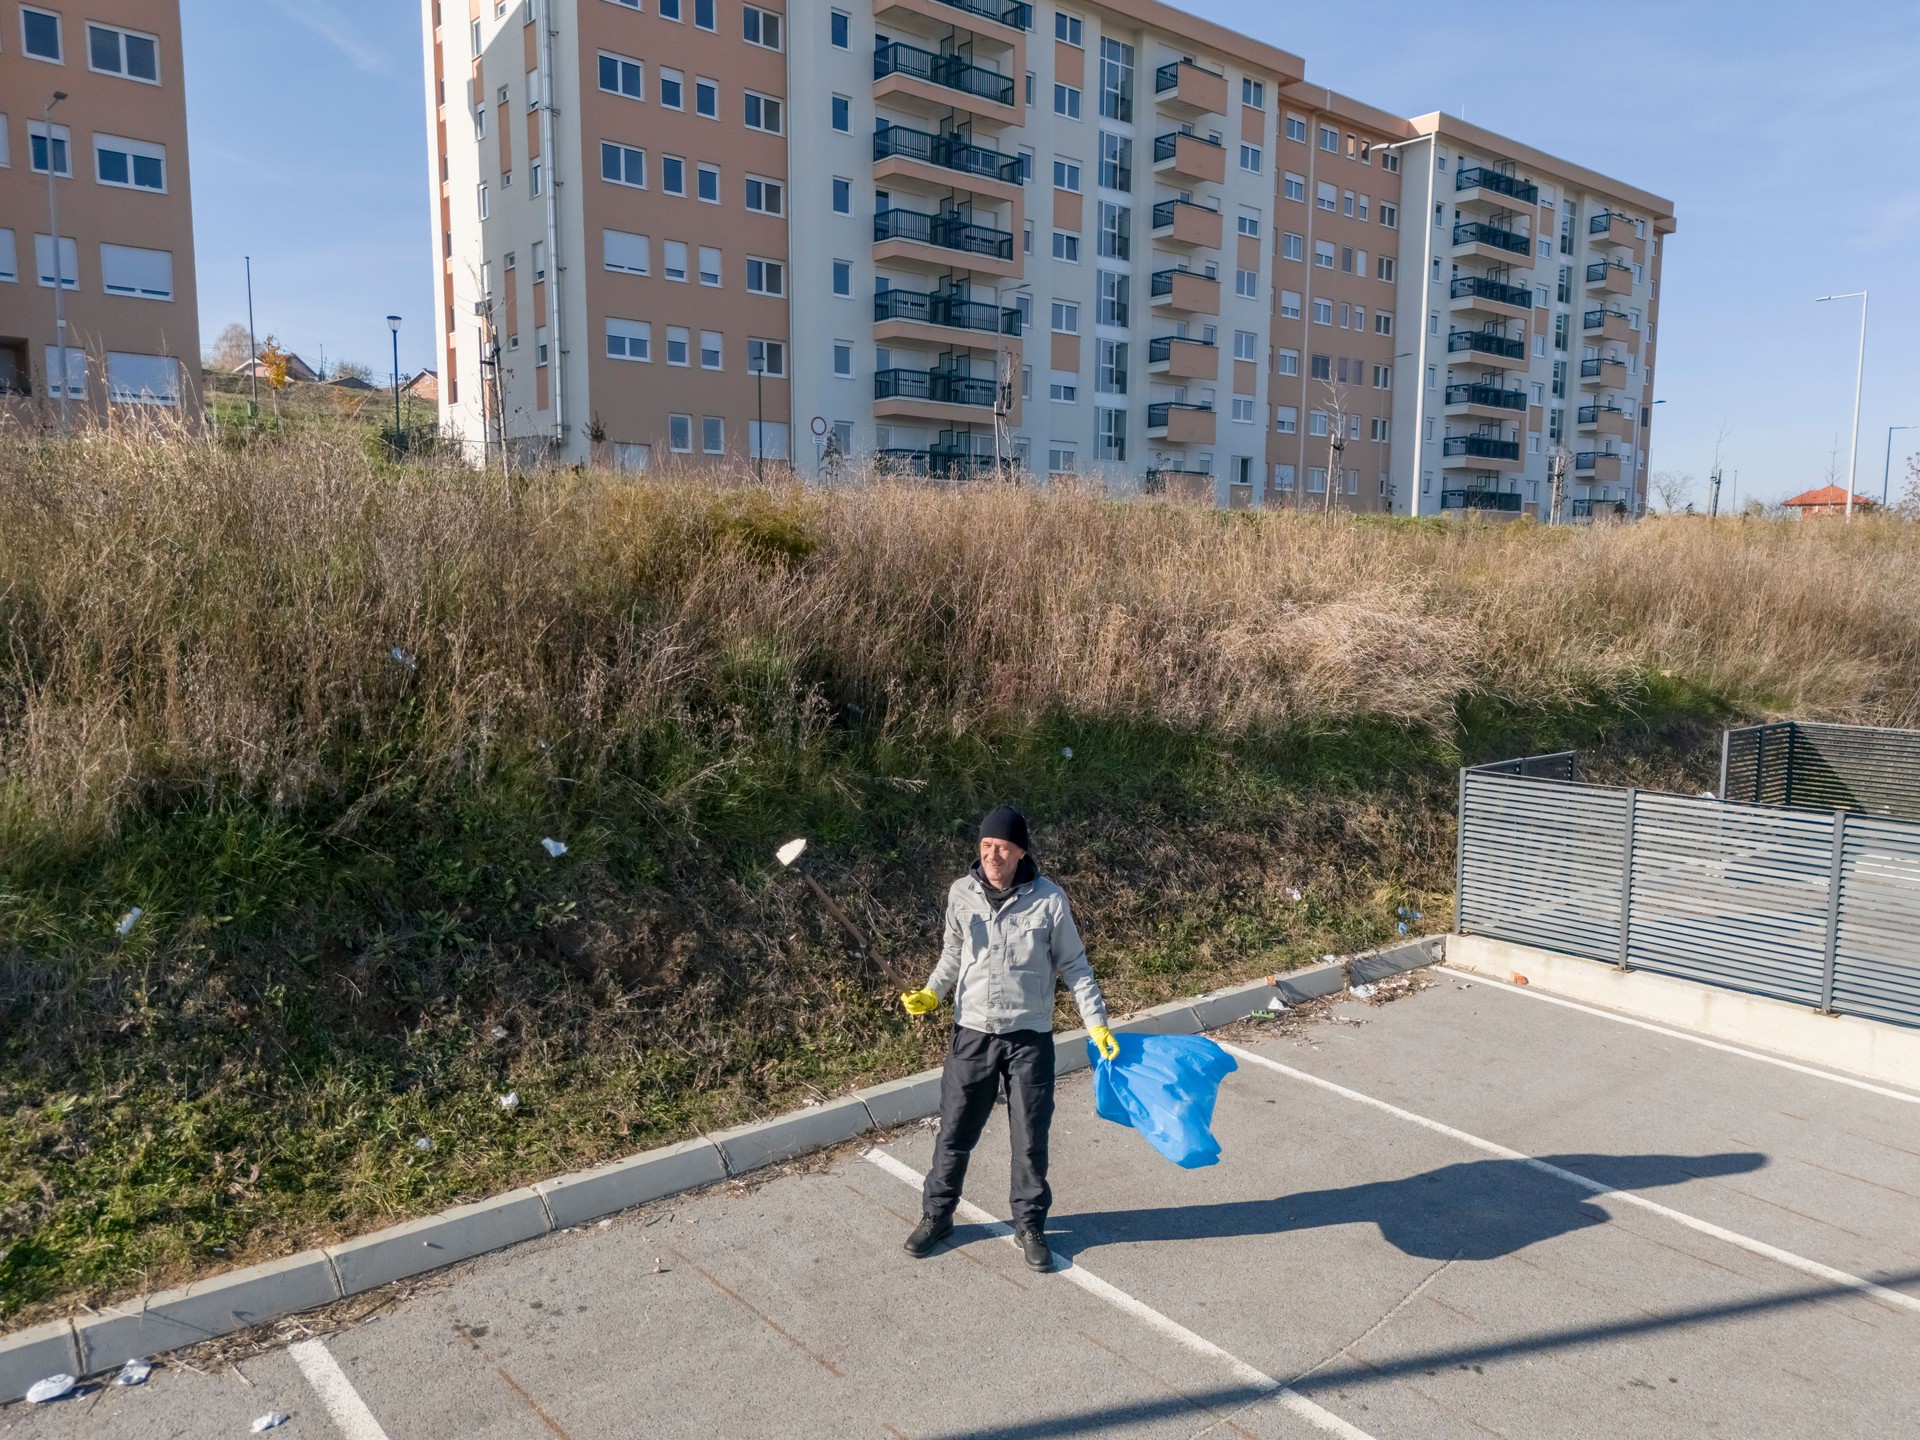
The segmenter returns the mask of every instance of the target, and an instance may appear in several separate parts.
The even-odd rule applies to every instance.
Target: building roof
[[[1577,164],[1562,160],[1538,149],[1442,112],[1413,117],[1410,123],[1414,133],[1436,135],[1452,144],[1462,144],[1523,165],[1535,167],[1621,201],[1629,207],[1644,211],[1658,233],[1671,233],[1676,227],[1674,221],[1675,207],[1672,201]]]
[[[1825,507],[1844,508],[1849,494],[1846,489],[1836,484],[1828,484],[1783,501],[1785,506],[1806,508]],[[1856,508],[1876,506],[1878,502],[1870,497],[1855,493],[1852,501]]]

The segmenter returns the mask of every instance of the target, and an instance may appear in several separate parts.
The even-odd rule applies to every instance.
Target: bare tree
[[[1652,489],[1663,510],[1672,513],[1679,511],[1690,498],[1695,482],[1692,473],[1668,470],[1657,472],[1652,476]]]
[[[1333,495],[1344,487],[1344,475],[1340,460],[1348,440],[1349,414],[1349,391],[1347,385],[1329,380],[1322,383],[1328,397],[1329,432],[1327,484],[1323,502],[1323,512],[1331,512]]]
[[[1574,460],[1574,452],[1563,443],[1556,443],[1549,453],[1549,504],[1548,523],[1554,524],[1560,521],[1567,497],[1568,478],[1571,473]]]
[[[1904,487],[1896,506],[1897,512],[1904,518],[1920,520],[1920,452],[1908,457],[1906,461]]]
[[[205,354],[205,362],[212,370],[232,373],[247,363],[252,352],[247,326],[236,322],[225,325]]]
[[[332,378],[336,380],[355,380],[363,382],[372,382],[373,374],[371,367],[354,361],[344,359],[335,362],[332,368]]]

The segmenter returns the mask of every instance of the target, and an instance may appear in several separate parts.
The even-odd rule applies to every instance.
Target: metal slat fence
[[[1574,757],[1562,753],[1461,771],[1457,879],[1457,930],[1872,1019],[1920,1026],[1920,824],[1842,811],[1787,809],[1783,801],[1756,804],[1574,783]],[[1760,736],[1747,739],[1749,762],[1730,744],[1730,777],[1744,774],[1763,795],[1774,789]],[[1789,737],[1777,732],[1765,740],[1784,749]]]
[[[1723,738],[1721,799],[1789,808],[1860,811],[1907,821],[1920,821],[1920,731],[1793,722],[1782,722],[1727,731]]]

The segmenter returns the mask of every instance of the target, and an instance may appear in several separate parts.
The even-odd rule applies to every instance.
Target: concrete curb
[[[125,1362],[198,1343],[654,1201],[714,1183],[858,1137],[932,1116],[938,1112],[941,1071],[931,1070],[859,1090],[848,1096],[703,1138],[664,1146],[588,1171],[566,1175],[326,1247],[135,1299],[101,1312],[0,1336],[0,1405],[19,1399],[35,1381],[55,1373],[98,1375]],[[1118,1020],[1116,1031],[1191,1035],[1242,1018],[1276,992],[1291,1005],[1331,995],[1353,984],[1440,960],[1443,943],[1437,936],[1159,1005]],[[1064,1076],[1089,1067],[1084,1029],[1056,1036],[1056,1073]]]

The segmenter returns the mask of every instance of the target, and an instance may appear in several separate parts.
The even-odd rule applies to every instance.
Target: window
[[[836,297],[850,298],[853,293],[852,263],[844,260],[833,260],[832,265],[832,292]]]
[[[64,351],[65,389],[69,398],[85,398],[87,391],[87,357],[85,351],[77,347],[69,347]],[[61,389],[62,353],[57,346],[45,346],[44,351],[49,394],[58,395]]]
[[[15,234],[11,229],[0,228],[0,283],[16,283],[18,279],[18,267]]]
[[[715,0],[695,0],[695,27],[712,32],[717,30]]]
[[[1355,270],[1355,253],[1352,247],[1341,246],[1340,251],[1340,269],[1343,273],[1352,274]]]
[[[850,49],[850,16],[845,12],[835,10],[830,14],[830,43],[835,48]]]
[[[545,242],[535,240],[531,246],[531,253],[533,280],[538,283],[546,278],[545,253]]]
[[[135,190],[165,190],[167,186],[167,148],[141,140],[124,140],[117,135],[95,133],[94,138],[94,180]]]
[[[1057,372],[1049,381],[1049,399],[1054,402],[1067,403],[1077,403],[1078,392],[1077,377],[1071,373]]]
[[[1239,163],[1242,170],[1251,173],[1260,173],[1262,166],[1262,152],[1260,147],[1242,144],[1239,149]]]
[[[603,181],[636,188],[646,188],[646,155],[643,149],[602,141],[601,146],[601,169]]]
[[[544,193],[543,162],[535,158],[530,163],[531,196],[538,197]]]
[[[1057,189],[1073,193],[1081,193],[1081,169],[1078,164],[1062,159],[1056,159],[1053,163],[1053,185]]]
[[[749,43],[776,51],[782,49],[781,26],[781,16],[751,5],[745,5],[743,9],[743,38]]]
[[[1381,165],[1383,170],[1389,173],[1399,173],[1401,168],[1400,156],[1397,150],[1384,150],[1381,156]]]
[[[749,257],[747,261],[747,289],[750,293],[774,296],[784,295],[784,262]]]
[[[484,140],[486,133],[486,108],[482,106],[473,112],[475,140]]]
[[[1394,257],[1382,256],[1376,260],[1376,277],[1383,281],[1391,282],[1395,280],[1396,264]]]
[[[1049,473],[1055,475],[1070,473],[1076,469],[1076,449],[1071,445],[1063,445],[1055,444],[1048,447],[1048,463]]]
[[[1239,213],[1237,219],[1237,231],[1241,236],[1259,237],[1261,226],[1259,212],[1243,208]]]
[[[36,271],[39,284],[47,289],[55,286],[55,254],[52,239],[46,235],[35,235]],[[74,238],[62,236],[58,246],[58,272],[61,288],[77,289],[77,243]]]
[[[745,208],[749,211],[777,216],[784,212],[784,186],[782,182],[749,175],[745,182]],[[835,210],[840,211],[838,187],[846,182],[836,181]]]
[[[1102,131],[1100,137],[1100,153],[1098,182],[1102,187],[1127,193],[1131,188],[1131,139],[1111,132]]]
[[[1327,470],[1323,467],[1310,467],[1308,474],[1308,492],[1312,494],[1324,494],[1327,487]]]
[[[1272,467],[1272,488],[1278,492],[1291,492],[1295,485],[1295,466],[1290,463],[1274,463]]]
[[[1339,135],[1336,129],[1323,125],[1319,128],[1319,145],[1321,150],[1331,153],[1338,153],[1339,147]]]
[[[30,57],[55,63],[64,63],[59,15],[28,8],[23,6],[21,10],[23,52]]]
[[[684,414],[669,414],[669,445],[671,450],[680,453],[690,453],[692,449],[692,416]],[[661,0],[663,14],[669,0]]]
[[[751,92],[745,92],[743,97],[744,123],[747,128],[777,135],[782,133],[781,100]],[[835,113],[837,121],[844,119],[841,109],[841,97],[835,97]],[[836,124],[836,128],[845,129],[845,124]]]
[[[782,376],[786,375],[785,360],[786,348],[784,342],[768,339],[750,339],[748,348],[749,360],[749,373],[771,376]]]
[[[1378,208],[1378,223],[1387,228],[1397,228],[1397,206],[1391,203],[1382,201]]]
[[[644,100],[644,69],[641,61],[603,52],[598,55],[599,75],[599,89],[604,92],[621,95],[637,100]],[[484,129],[483,118],[478,128]]]
[[[1289,112],[1285,118],[1285,135],[1288,140],[1304,144],[1308,142],[1308,121],[1303,117]]]
[[[1235,272],[1235,294],[1241,298],[1258,298],[1258,272],[1254,270],[1237,268]]]
[[[1264,108],[1264,82],[1243,77],[1242,86],[1242,105],[1259,110]]]
[[[1329,241],[1318,241],[1315,245],[1314,263],[1316,267],[1330,269],[1334,268],[1335,260],[1335,246]]]
[[[1081,117],[1082,93],[1079,88],[1056,83],[1053,92],[1053,109],[1056,114],[1077,120]]]
[[[50,169],[55,176],[71,177],[70,131],[67,126],[56,124],[50,127],[43,121],[31,119],[28,123],[31,169],[37,173],[47,173]]]
[[[1317,298],[1313,303],[1313,317],[1314,323],[1324,325],[1331,325],[1333,321],[1332,301]]]
[[[1130,208],[1102,200],[1097,207],[1097,252],[1104,257],[1123,260],[1130,258]]]
[[[720,173],[718,167],[702,164],[697,167],[697,197],[703,202],[716,204],[720,203]]]
[[[174,297],[172,252],[102,243],[100,249],[103,288],[107,293],[168,301]]]
[[[682,158],[673,156],[662,156],[661,161],[662,192],[671,196],[685,196],[685,163]]]
[[[176,406],[179,400],[179,363],[174,357],[109,352],[106,369],[109,400],[113,402]]]
[[[1250,397],[1234,396],[1231,400],[1230,418],[1233,423],[1255,424],[1255,400]]]
[[[691,364],[690,356],[691,338],[689,330],[684,327],[670,326],[667,330],[667,364],[676,367],[687,367]]]
[[[1096,392],[1112,395],[1124,395],[1128,387],[1128,342],[1102,339],[1097,341],[1095,370]]]
[[[1134,72],[1134,51],[1132,46],[1109,38],[1102,38],[1100,46],[1100,113],[1103,117],[1124,122],[1131,122]]]
[[[667,240],[665,244],[664,255],[664,276],[669,281],[683,283],[688,279],[688,248],[684,241]]]
[[[1375,418],[1370,421],[1370,437],[1374,442],[1386,443],[1389,439],[1389,420],[1382,418]]]
[[[1276,352],[1275,373],[1284,376],[1295,376],[1299,375],[1300,353],[1293,349],[1281,349]]]
[[[1385,336],[1393,334],[1393,313],[1384,310],[1377,312],[1374,318],[1374,333]]]
[[[1277,433],[1288,434],[1298,433],[1298,407],[1288,406],[1275,406],[1275,429]]]
[[[837,341],[832,345],[833,373],[837,378],[850,378],[854,375],[853,364],[853,345],[849,342]]]
[[[606,353],[609,358],[637,362],[651,361],[650,344],[650,325],[646,322],[633,321],[608,317],[605,323]]]
[[[1079,334],[1079,308],[1077,304],[1055,300],[1051,306],[1051,328],[1054,333],[1065,334]]]
[[[1306,195],[1306,177],[1289,172],[1284,175],[1284,199],[1304,203]]]
[[[684,75],[679,70],[662,67],[658,73],[658,85],[659,101],[666,109],[684,110]]]
[[[831,128],[838,133],[850,133],[850,97],[835,95],[831,97]]]
[[[1281,258],[1288,261],[1302,261],[1304,257],[1304,237],[1300,234],[1288,232],[1282,236]]]
[[[1347,217],[1354,217],[1356,208],[1356,197],[1355,192],[1348,190],[1343,192],[1342,200],[1343,212]]]
[[[702,246],[698,250],[699,272],[699,283],[703,286],[717,289],[722,283],[722,257],[719,248]]]
[[[1302,311],[1302,293],[1283,289],[1280,293],[1280,314],[1282,318],[1300,319]]]
[[[1392,386],[1392,371],[1390,366],[1374,365],[1372,371],[1372,380],[1373,388],[1380,390],[1390,390]]]
[[[1234,336],[1234,357],[1236,361],[1254,361],[1257,357],[1258,336],[1254,331],[1236,330]]]
[[[720,332],[704,330],[700,334],[700,365],[702,369],[717,371],[723,369],[723,337]]]
[[[1023,238],[1022,245],[1024,254],[1029,255],[1033,254],[1034,222],[1030,219],[1023,221]]]
[[[1338,205],[1338,188],[1329,182],[1318,182],[1316,189],[1316,205],[1321,211],[1336,212]]]
[[[490,212],[490,199],[488,184],[482,183],[477,187],[476,198],[478,216],[483,220],[488,219]]]
[[[1070,232],[1055,230],[1052,234],[1052,254],[1055,259],[1076,263],[1079,259],[1080,237]]]
[[[1055,38],[1077,47],[1082,47],[1083,22],[1080,17],[1071,15],[1063,11],[1055,11]]]
[[[614,467],[617,473],[630,474],[645,474],[650,463],[650,446],[642,443],[615,442],[613,447],[614,457]]]
[[[1553,242],[1551,238],[1542,236],[1537,239],[1538,254],[1542,258],[1551,258],[1554,253]]]
[[[1096,321],[1101,326],[1126,327],[1129,322],[1129,276],[1123,272],[1103,270],[1098,271]]]
[[[87,29],[90,67],[97,71],[152,83],[159,83],[156,37],[89,22]]]
[[[1312,379],[1320,381],[1331,382],[1333,378],[1333,358],[1324,354],[1315,354],[1310,357],[1310,374]]]
[[[717,119],[718,113],[717,82],[707,78],[696,78],[695,86],[696,114],[704,118]]]
[[[1126,458],[1126,411],[1120,409],[1100,408],[1096,410],[1096,449],[1098,459],[1124,462]]]

